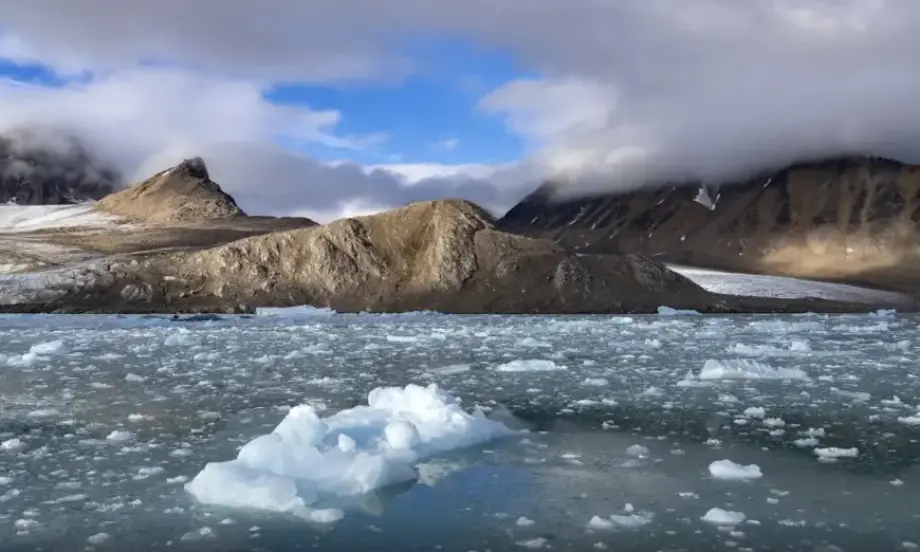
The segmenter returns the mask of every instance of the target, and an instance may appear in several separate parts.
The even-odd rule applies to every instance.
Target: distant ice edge
[[[462,409],[458,400],[444,392],[435,383],[425,387],[411,384],[403,388],[396,387],[376,388],[369,393],[367,403],[321,419],[311,405],[301,405],[293,408],[271,433],[257,437],[244,445],[235,460],[208,463],[184,488],[200,502],[206,504],[289,513],[313,522],[326,523],[338,521],[344,514],[341,510],[321,507],[324,500],[363,494],[382,487],[418,479],[416,464],[435,455],[480,444],[517,433],[500,422],[488,419],[478,407],[469,413]]]

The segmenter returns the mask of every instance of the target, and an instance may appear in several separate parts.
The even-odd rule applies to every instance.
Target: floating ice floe
[[[603,518],[599,516],[593,516],[589,521],[587,525],[589,529],[600,530],[610,530],[619,528],[624,529],[628,529],[640,527],[648,524],[652,522],[654,515],[650,512],[642,512],[636,513],[632,504],[627,503],[624,507],[624,514],[612,514],[607,518]]]
[[[694,310],[678,309],[666,306],[659,306],[657,310],[658,314],[662,316],[681,316],[696,315],[700,315],[700,313]]]
[[[736,359],[726,360],[708,359],[696,378],[703,381],[724,380],[809,380],[807,373],[798,368],[775,368],[767,364],[751,360]]]
[[[725,526],[730,526],[742,523],[746,520],[746,515],[741,512],[725,510],[720,508],[711,508],[701,519],[702,521],[716,525]]]
[[[717,479],[730,480],[741,480],[758,479],[763,476],[762,472],[759,466],[755,464],[743,465],[726,459],[712,462],[709,467],[709,471],[712,476]]]
[[[841,458],[854,458],[858,456],[859,452],[856,447],[848,448],[829,447],[825,448],[815,448],[814,452],[819,458],[819,460],[832,461]]]
[[[296,318],[322,316],[330,316],[338,313],[330,308],[319,308],[311,306],[297,306],[295,307],[265,307],[256,309],[256,316],[264,316],[290,318]]]
[[[559,365],[550,360],[537,359],[527,360],[522,360],[518,359],[513,361],[496,366],[494,370],[500,372],[535,372],[562,371],[569,369],[565,366]]]
[[[234,461],[209,463],[185,488],[201,503],[290,513],[317,523],[335,522],[345,514],[339,509],[323,507],[323,503],[342,497],[360,495],[385,486],[416,480],[418,476],[415,467],[420,461],[442,453],[479,444],[515,433],[502,423],[488,419],[479,408],[468,414],[457,401],[433,384],[426,387],[411,384],[403,388],[376,388],[368,394],[368,406],[358,406],[321,419],[311,405],[302,405],[292,409],[272,433],[255,438],[244,446]]]
[[[62,351],[64,346],[63,341],[58,340],[54,341],[38,343],[30,347],[29,351],[23,354],[4,355],[0,354],[0,363],[4,363],[10,366],[20,367],[29,366],[41,361],[47,361],[49,356]]]

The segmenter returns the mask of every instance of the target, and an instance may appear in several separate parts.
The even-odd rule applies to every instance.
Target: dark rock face
[[[0,204],[11,202],[25,205],[67,204],[99,199],[117,189],[120,179],[118,172],[97,162],[76,139],[64,136],[57,136],[54,144],[46,144],[39,140],[22,140],[20,135],[0,136]]]
[[[508,212],[499,223],[503,229],[536,237],[552,238],[579,251],[597,253],[644,253],[666,261],[734,270],[859,282],[920,292],[920,235],[916,226],[920,219],[920,167],[874,157],[848,157],[795,165],[745,181],[718,186],[697,183],[657,187],[557,202],[553,185],[543,186]]]

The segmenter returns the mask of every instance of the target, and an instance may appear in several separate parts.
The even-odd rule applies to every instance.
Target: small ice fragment
[[[499,372],[534,372],[557,371],[564,371],[568,369],[566,366],[561,366],[550,360],[536,359],[538,360],[514,360],[510,362],[496,366],[494,369]]]
[[[818,448],[814,449],[814,453],[820,458],[828,459],[845,458],[854,458],[858,456],[858,450],[856,447],[848,448],[829,447],[825,448]]]
[[[766,364],[751,360],[736,359],[732,360],[722,360],[708,359],[697,377],[701,380],[744,380],[748,379],[761,380],[809,380],[808,375],[802,370],[798,368],[774,368]]]
[[[114,430],[105,438],[110,442],[123,442],[131,440],[135,438],[135,434],[128,431]]]
[[[13,452],[19,451],[25,448],[25,443],[21,440],[17,438],[11,438],[0,443],[0,450],[8,451]]]
[[[456,365],[452,365],[429,369],[428,372],[432,374],[441,375],[450,375],[468,372],[471,370],[471,366],[467,364],[458,364]]]
[[[763,424],[768,427],[774,428],[778,428],[785,427],[786,422],[780,418],[767,418],[763,420]]]
[[[111,537],[106,533],[97,533],[87,538],[87,542],[92,545],[98,545],[102,544],[107,541]]]
[[[615,524],[611,521],[600,517],[595,515],[589,521],[587,525],[589,529],[602,530],[609,530],[615,528]]]
[[[532,549],[537,549],[542,548],[548,544],[548,539],[541,537],[515,543],[525,548]]]
[[[59,340],[41,343],[31,346],[29,352],[35,355],[49,355],[58,352],[63,349],[63,341]]]
[[[528,518],[522,516],[521,518],[520,516],[516,522],[516,525],[522,527],[526,527],[534,525],[535,523],[534,521]]]
[[[719,508],[711,508],[701,519],[702,521],[716,525],[736,525],[745,521],[746,517],[745,513],[734,511],[730,511]]]
[[[726,459],[712,462],[709,467],[709,471],[712,476],[717,479],[730,480],[739,480],[760,479],[763,475],[759,466],[755,464],[742,465]]]
[[[627,455],[642,458],[648,457],[650,453],[650,449],[638,444],[629,446],[626,451]]]

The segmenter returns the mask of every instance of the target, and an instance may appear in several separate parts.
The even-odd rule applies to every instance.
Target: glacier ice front
[[[317,522],[331,522],[342,518],[342,511],[318,507],[325,501],[337,497],[359,495],[386,486],[415,480],[417,475],[415,467],[420,461],[442,453],[479,444],[515,433],[502,423],[488,419],[478,407],[471,413],[464,411],[457,400],[440,390],[436,383],[425,387],[411,384],[403,388],[394,387],[373,389],[368,396],[368,404],[341,411],[322,419],[311,405],[294,407],[270,434],[259,436],[243,446],[235,460],[210,463],[185,487],[201,503],[290,513]]]

